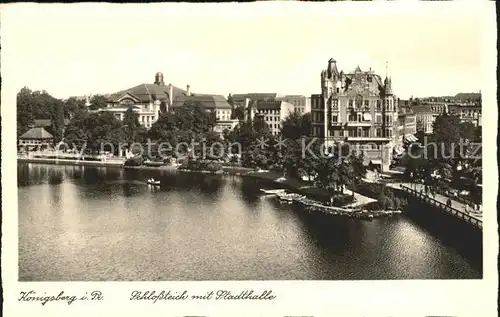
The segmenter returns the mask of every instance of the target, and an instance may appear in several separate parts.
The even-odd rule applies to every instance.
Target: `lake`
[[[297,280],[424,279],[461,279],[482,277],[481,264],[472,260],[405,215],[368,221],[312,215],[297,207],[280,205],[275,198],[260,195],[259,189],[267,186],[262,181],[238,176],[216,175],[170,171],[125,170],[117,168],[49,165],[18,163],[19,237],[19,281],[145,281],[168,280]],[[156,189],[146,184],[145,179],[154,177],[167,185]]]

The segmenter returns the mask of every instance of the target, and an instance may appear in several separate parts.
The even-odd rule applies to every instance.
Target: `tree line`
[[[408,155],[404,160],[405,170],[405,176],[416,182],[423,182],[446,189],[465,184],[468,189],[475,186],[468,186],[482,183],[482,131],[481,126],[476,126],[469,122],[462,122],[458,116],[451,114],[443,113],[437,117],[433,125],[433,130],[431,134],[425,136],[423,132],[416,133],[421,145],[413,145],[409,150],[412,155]]]
[[[207,110],[200,102],[186,101],[184,105],[170,112],[160,114],[159,118],[148,130],[139,123],[138,116],[130,107],[126,112],[123,121],[116,118],[112,113],[104,111],[98,112],[87,111],[106,107],[106,100],[104,96],[94,96],[91,100],[91,108],[87,108],[84,101],[72,98],[63,101],[53,97],[44,91],[32,91],[24,87],[18,94],[17,102],[18,136],[25,132],[33,125],[34,119],[50,119],[52,124],[49,130],[54,136],[54,143],[64,142],[71,148],[94,154],[102,150],[102,144],[112,144],[116,150],[119,144],[158,144],[167,143],[174,147],[182,143],[189,143],[193,140],[203,141],[209,146],[216,142],[225,146],[226,151],[234,143],[240,144],[242,152],[240,157],[230,156],[228,151],[224,152],[224,159],[245,167],[277,170],[289,177],[309,180],[321,187],[336,191],[343,191],[346,186],[361,178],[364,172],[361,156],[346,156],[341,149],[326,156],[320,142],[310,136],[311,126],[310,114],[291,113],[282,123],[281,134],[273,135],[262,117],[257,116],[253,121],[241,121],[232,131],[226,130],[221,135],[213,130],[216,123],[215,113]],[[244,118],[244,109],[233,108],[233,117]],[[312,144],[309,152],[303,153],[303,144]],[[220,159],[220,154],[215,151],[212,156],[204,159]],[[160,149],[153,149],[153,155],[158,154]],[[266,140],[265,148],[258,140]],[[69,123],[64,127],[64,119],[69,119]],[[201,150],[201,143],[194,150]]]

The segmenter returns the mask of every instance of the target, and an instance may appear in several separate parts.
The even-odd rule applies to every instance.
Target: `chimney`
[[[171,83],[170,82],[168,86],[169,90],[169,93],[168,91],[169,97],[169,106],[172,106],[173,102],[173,87]],[[168,108],[167,106],[167,110],[168,112]]]
[[[190,96],[190,87],[189,83],[186,87],[186,92],[187,96]]]

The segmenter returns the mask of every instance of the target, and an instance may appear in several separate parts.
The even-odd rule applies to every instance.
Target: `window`
[[[392,129],[386,129],[386,137],[392,137]]]
[[[362,113],[358,113],[357,116],[357,120],[358,122],[362,122],[363,120],[363,118]]]
[[[338,87],[337,86],[336,91],[338,94],[340,89]]]
[[[356,116],[353,114],[349,114],[348,119],[349,122],[355,122],[356,120]]]
[[[377,128],[376,131],[376,137],[381,137],[382,135],[381,128]]]
[[[360,137],[361,137],[363,132],[361,127],[360,126],[357,130],[357,135],[355,136]]]
[[[336,114],[332,115],[332,122],[336,123],[337,121],[338,123],[338,116],[339,115]]]
[[[392,116],[390,115],[386,115],[386,123],[392,123]]]
[[[355,137],[355,130],[354,129],[350,129],[349,131],[348,129],[348,136],[351,137]]]
[[[377,124],[381,124],[382,122],[382,116],[379,114],[377,114],[376,117],[376,122]]]
[[[338,99],[333,99],[332,102],[332,108],[334,109],[338,109]]]
[[[360,96],[356,96],[356,107],[358,108],[362,107],[363,103],[363,98]]]
[[[351,99],[349,99],[349,104],[348,102],[349,107],[353,107],[353,100]]]
[[[363,129],[363,137],[369,137],[369,129]]]
[[[376,106],[376,110],[379,111],[381,110],[381,100],[379,100],[381,99],[377,100]]]
[[[369,107],[369,100],[364,100],[364,105],[365,107]]]

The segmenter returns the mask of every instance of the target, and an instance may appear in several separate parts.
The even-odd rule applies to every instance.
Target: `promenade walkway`
[[[417,192],[413,194],[419,195],[419,194],[427,200],[432,202],[433,201],[445,209],[448,209],[447,204],[448,199],[451,199],[451,207],[454,211],[452,213],[465,219],[470,219],[474,224],[478,224],[479,227],[482,227],[482,206],[479,212],[474,212],[470,207],[466,209],[465,204],[462,203],[445,196],[437,193],[434,195],[429,193],[425,193],[424,185],[415,183],[387,183],[386,185],[392,188],[397,189],[402,189],[401,186],[403,186],[403,189],[408,189]]]

